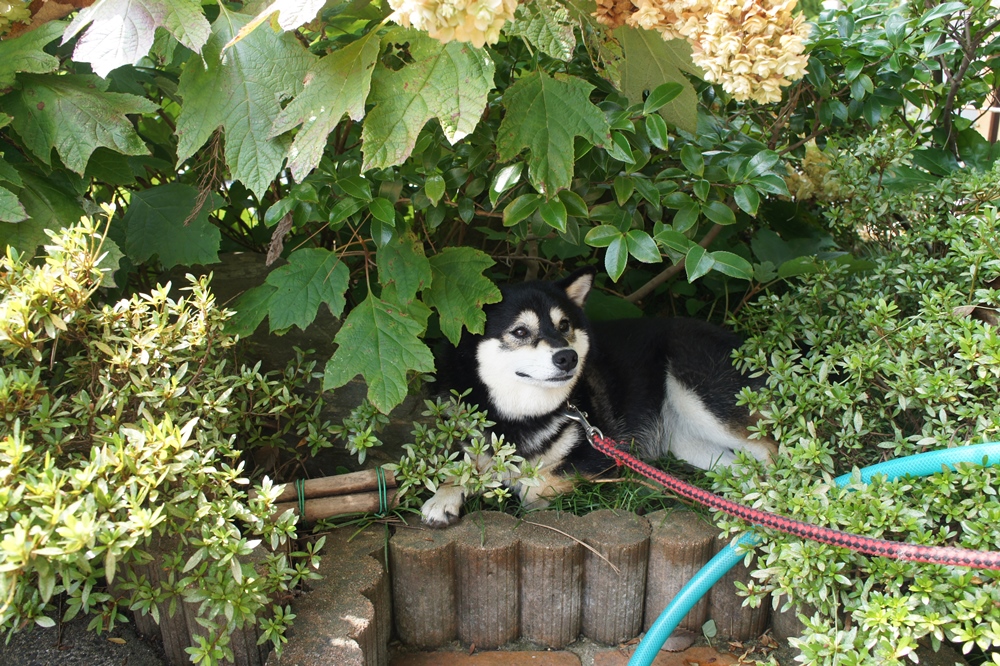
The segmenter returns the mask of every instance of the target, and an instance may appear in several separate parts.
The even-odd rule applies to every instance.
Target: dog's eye
[[[564,318],[558,324],[558,331],[565,334],[569,332],[571,327],[569,320]]]
[[[523,339],[529,336],[529,332],[527,328],[523,326],[519,326],[510,332],[515,338]]]

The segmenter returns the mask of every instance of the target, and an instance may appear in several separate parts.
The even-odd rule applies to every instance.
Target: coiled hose
[[[711,559],[681,590],[664,610],[648,631],[628,662],[628,666],[649,666],[674,630],[691,609],[725,573],[742,560],[745,554],[740,552],[740,546],[753,546],[760,542],[760,538],[752,532],[746,532]],[[952,469],[959,463],[992,464],[1000,463],[1000,442],[987,443],[918,454],[881,463],[861,469],[861,480],[867,484],[874,475],[882,475],[891,480],[904,476],[923,477],[938,473],[945,467]],[[955,564],[988,568],[998,568],[978,555],[991,555],[984,551],[963,551],[969,555],[964,561],[956,560]],[[851,482],[851,473],[833,479],[839,488]],[[623,464],[636,469],[631,464],[608,451],[603,451]],[[918,557],[905,557],[917,561],[928,561]],[[595,437],[594,446],[604,450]],[[964,549],[941,549],[949,551],[961,551]]]

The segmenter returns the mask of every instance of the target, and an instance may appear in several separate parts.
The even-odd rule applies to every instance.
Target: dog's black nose
[[[552,358],[553,364],[560,370],[567,372],[574,369],[578,362],[578,355],[573,349],[566,349],[555,353]]]

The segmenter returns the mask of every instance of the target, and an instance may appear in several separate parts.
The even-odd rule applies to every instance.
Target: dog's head
[[[582,373],[591,343],[591,336],[583,307],[594,281],[594,270],[587,268],[556,282],[528,282],[504,287],[502,302],[487,307],[485,330],[476,347],[477,371],[480,379],[489,391],[492,402],[503,418],[517,420],[541,416],[557,409],[565,403]]]

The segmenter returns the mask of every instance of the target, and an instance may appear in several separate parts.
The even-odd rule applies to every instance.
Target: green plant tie
[[[300,520],[305,525],[305,514],[306,516],[305,507],[306,503],[305,492],[305,479],[299,479],[295,481],[295,487],[297,495]]]
[[[387,488],[384,468],[379,465],[376,469],[376,473],[378,486],[379,506],[377,517],[384,517],[388,511],[388,507]]]

